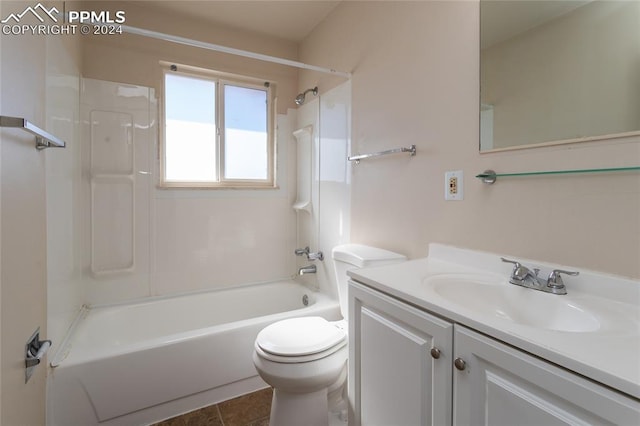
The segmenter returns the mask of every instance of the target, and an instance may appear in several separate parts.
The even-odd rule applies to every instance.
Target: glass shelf
[[[510,177],[525,176],[548,175],[574,174],[587,173],[623,172],[634,171],[640,171],[640,166],[635,166],[631,167],[608,168],[594,169],[561,170],[553,171],[536,171],[530,172],[508,173],[497,173],[492,170],[486,170],[482,173],[475,176],[476,178],[481,179],[483,183],[489,184],[493,184],[498,177]]]

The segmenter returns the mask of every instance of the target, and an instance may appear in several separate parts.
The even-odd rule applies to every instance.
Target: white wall
[[[289,173],[289,151],[291,147],[292,118],[296,114],[278,115],[278,190],[193,190],[157,188],[158,176],[158,108],[153,88],[84,78],[82,85],[82,178],[81,251],[83,299],[87,304],[103,304],[158,295],[166,295],[228,287],[240,284],[286,279],[293,274],[295,226],[292,206],[295,175]]]
[[[317,273],[298,277],[302,282],[320,289],[324,292],[337,297],[334,268],[331,252],[336,245],[348,242],[350,237],[350,171],[346,160],[349,149],[351,86],[349,80],[331,89],[319,88],[318,97],[307,96],[307,101],[297,109],[297,129],[311,128],[311,158],[302,160],[303,164],[296,164],[297,169],[306,168],[311,177],[311,205],[309,209],[297,212],[297,248],[309,246],[311,252],[323,251],[324,260],[311,262],[303,256],[297,258],[296,268],[316,264]],[[310,161],[311,167],[304,167]],[[300,88],[301,92],[307,89]]]
[[[478,153],[479,117],[479,6],[477,1],[343,2],[313,32],[300,47],[300,60],[352,72],[352,152],[365,152],[417,144],[417,157],[391,156],[362,163],[353,169],[351,241],[384,247],[415,257],[424,256],[431,241],[531,258],[640,278],[640,175],[636,173],[502,179],[492,186],[483,185],[472,176],[490,168],[500,172],[606,167],[638,166],[640,156],[639,138],[482,155]],[[448,170],[464,170],[464,201],[444,202],[444,172]],[[317,77],[304,73],[299,81],[305,85]]]
[[[328,291],[333,274],[330,252],[332,247],[349,238],[348,211],[336,204],[348,201],[345,163],[350,89],[344,88],[329,94],[323,87],[319,98],[307,95],[308,102],[298,109],[290,109],[297,92],[298,69],[127,35],[116,37],[89,37],[83,40],[83,72],[85,77],[153,87],[161,97],[159,61],[164,60],[266,78],[277,83],[278,127],[277,177],[278,190],[196,190],[152,189],[150,282],[146,291],[148,295],[163,295],[219,288],[241,284],[290,278],[308,261],[295,257],[293,252],[297,245],[310,245],[312,250],[323,250],[329,260],[321,264],[317,275],[304,277],[303,281],[312,286],[326,286]],[[123,8],[127,13],[127,24],[286,58],[297,59],[297,44],[171,15],[161,11],[145,9],[129,3],[97,3],[93,7],[111,9]],[[292,132],[307,122],[315,125],[314,146],[317,162],[314,166],[314,209],[312,215],[296,214],[292,208],[296,194],[296,142]],[[87,302],[101,303],[132,298],[135,294],[123,288],[95,285],[96,279],[89,279],[93,288],[103,290],[89,292]],[[329,180],[321,182],[319,154],[329,158],[340,150],[337,166],[328,161],[321,163],[324,170],[331,171]],[[321,120],[322,129],[318,126],[319,114],[325,114],[328,120]],[[138,286],[138,297],[144,296],[142,281]],[[320,192],[328,201],[319,202]],[[340,183],[335,178],[341,172],[343,176]],[[321,134],[326,134],[326,143],[320,140]],[[325,239],[318,240],[318,228]]]
[[[294,273],[295,217],[292,207],[295,196],[295,173],[291,173],[287,168],[293,144],[293,114],[279,114],[277,136],[278,189],[254,190],[155,190],[154,237],[153,249],[155,256],[153,278],[153,294],[170,294],[191,291],[221,288],[241,284],[287,279]]]
[[[324,291],[337,297],[336,291],[337,287],[334,264],[331,254],[333,247],[350,241],[351,227],[351,211],[350,207],[351,185],[351,164],[345,161],[349,154],[350,146],[351,83],[348,81],[320,94],[320,136],[318,149],[319,157],[319,206],[317,222],[318,226],[318,247],[325,255],[325,260],[318,268],[318,278],[321,287]]]
[[[149,221],[151,227],[150,280],[146,295],[163,295],[219,288],[242,284],[288,278],[295,272],[295,215],[291,207],[295,197],[295,169],[289,172],[290,160],[295,157],[295,144],[292,135],[295,125],[295,110],[289,111],[297,92],[297,69],[131,35],[115,37],[88,37],[83,40],[83,73],[84,77],[152,87],[161,100],[161,73],[158,61],[162,60],[264,78],[277,84],[278,133],[278,190],[189,190],[152,188],[152,210]],[[297,48],[295,43],[241,31],[144,7],[130,2],[91,3],[95,10],[126,10],[128,25],[135,26],[281,57],[296,58]],[[124,290],[103,286],[104,291],[87,298],[92,304],[132,298],[133,294],[126,295]],[[157,182],[157,169],[154,169],[152,186]]]
[[[67,145],[65,149],[49,149],[44,152],[46,159],[47,259],[47,302],[48,338],[53,341],[52,354],[62,341],[67,330],[83,303],[84,291],[81,280],[80,246],[81,204],[80,191],[81,173],[80,160],[81,150],[79,133],[80,65],[80,39],[76,37],[46,37],[46,122],[48,131],[66,141]]]
[[[302,141],[297,140],[294,149],[296,161],[292,164],[296,171],[296,176],[300,176],[300,181],[295,183],[298,190],[298,185],[308,185],[307,191],[300,191],[308,197],[303,201],[309,203],[304,210],[296,211],[296,222],[295,230],[296,248],[302,248],[309,247],[311,252],[321,251],[319,245],[318,222],[320,202],[319,161],[320,129],[319,125],[320,115],[320,99],[307,94],[305,103],[296,109],[296,123],[295,130],[308,129],[308,140]],[[297,278],[302,282],[312,287],[319,288],[318,274],[308,274]],[[295,263],[296,271],[300,268],[312,264],[303,256],[298,256]],[[301,146],[304,142],[308,146]],[[296,202],[302,202],[296,198]]]
[[[1,134],[1,205],[2,251],[1,266],[2,276],[1,301],[2,391],[0,423],[4,425],[40,425],[45,423],[45,391],[46,361],[37,369],[29,382],[25,384],[24,345],[35,329],[40,326],[41,337],[57,340],[58,332],[47,327],[47,284],[53,284],[51,292],[56,292],[54,297],[63,297],[68,293],[62,280],[69,263],[59,265],[53,276],[48,274],[47,238],[53,234],[65,232],[69,224],[62,205],[60,210],[47,210],[46,198],[58,194],[69,200],[68,171],[57,168],[67,161],[57,156],[73,155],[73,148],[59,152],[35,151],[35,137],[21,130],[2,129]],[[0,82],[0,114],[26,118],[37,126],[68,139],[72,146],[74,139],[74,114],[78,109],[77,86],[79,51],[75,42],[67,37],[54,37],[22,34],[14,36],[1,35]],[[0,7],[0,16],[5,17],[11,12],[22,12],[31,2],[3,2]],[[74,303],[75,298],[56,306],[53,311],[62,313]],[[65,262],[69,262],[66,235],[57,249],[64,253]],[[51,215],[64,220],[47,223]],[[47,6],[61,7],[61,3],[50,2]],[[54,253],[52,261],[61,259]],[[52,179],[50,185],[45,184],[48,177]]]
[[[153,296],[223,288],[237,285],[290,278],[301,267],[311,263],[303,257],[294,258],[294,247],[310,246],[312,251],[324,251],[325,262],[317,261],[318,273],[300,278],[304,283],[335,295],[334,274],[331,250],[335,245],[348,241],[350,228],[349,199],[350,180],[346,161],[349,139],[350,83],[345,83],[307,102],[297,110],[289,110],[287,115],[278,115],[277,138],[278,190],[185,190],[156,188],[158,165],[154,158],[157,151],[156,104],[154,95],[132,96],[133,93],[153,93],[153,89],[91,79],[82,79],[82,202],[81,250],[83,301],[90,304],[101,304]],[[292,208],[296,195],[296,154],[298,142],[291,136],[295,128],[312,127],[310,158],[305,167],[310,176],[312,207],[296,214]],[[103,186],[116,160],[123,160],[126,168],[130,158],[134,159],[131,181],[135,187],[133,202],[102,202],[93,177],[97,175]],[[105,115],[114,113],[131,118],[131,140],[134,148],[129,155],[110,157],[107,152],[91,153],[103,145],[110,150],[116,149],[123,134],[118,124],[114,129],[105,128],[95,114]],[[123,250],[133,256],[127,248],[132,244],[135,255],[125,269],[116,267],[103,271],[93,270],[97,259]],[[112,217],[120,217],[126,226],[110,227]],[[127,219],[133,212],[135,225],[131,228]],[[113,248],[100,251],[99,241]],[[102,216],[109,219],[103,226],[100,221]],[[97,263],[113,262],[106,258]]]

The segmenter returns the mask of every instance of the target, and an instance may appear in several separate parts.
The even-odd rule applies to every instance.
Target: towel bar
[[[3,116],[0,116],[0,127],[20,128],[36,136],[36,149],[40,150],[51,147],[57,147],[64,148],[67,144],[60,139],[41,129],[23,118]]]

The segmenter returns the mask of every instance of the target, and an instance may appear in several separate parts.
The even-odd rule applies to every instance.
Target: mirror
[[[480,66],[480,151],[514,149],[538,145],[569,143],[640,134],[640,1],[608,0],[582,1],[576,0],[526,1],[480,0],[480,37],[481,43]]]

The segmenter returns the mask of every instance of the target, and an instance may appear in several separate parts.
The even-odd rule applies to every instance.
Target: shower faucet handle
[[[318,260],[322,261],[324,260],[324,256],[322,252],[321,251],[315,252],[310,252],[310,250],[309,246],[306,246],[308,247],[295,249],[295,255],[297,256],[301,256],[306,255],[307,259],[311,261]]]
[[[318,252],[311,253],[307,253],[307,259],[310,261],[318,260],[322,261],[324,260],[324,256],[322,251],[318,251]]]
[[[298,256],[309,255],[310,249],[308,246],[304,248],[299,248],[295,249],[295,255]]]

